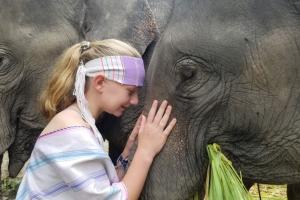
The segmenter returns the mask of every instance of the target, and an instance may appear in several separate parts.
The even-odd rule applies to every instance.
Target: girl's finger
[[[136,137],[136,136],[138,133],[140,127],[142,116],[143,115],[140,115],[137,121],[136,122],[136,123],[132,131],[131,135],[134,137]]]
[[[153,122],[153,120],[157,110],[158,102],[157,100],[154,100],[149,112],[147,118],[147,122]]]
[[[175,125],[177,121],[174,117],[163,132],[163,135],[164,133],[167,137],[168,136]]]
[[[159,123],[161,120],[165,112],[167,105],[168,104],[166,100],[164,100],[161,104],[156,114],[153,122],[157,124],[159,124]]]
[[[162,118],[159,123],[159,126],[163,128],[164,129],[169,119],[171,113],[172,107],[169,105],[166,110]]]
[[[146,118],[143,114],[141,117],[141,122],[140,127],[138,133],[140,134],[144,129],[146,121]]]

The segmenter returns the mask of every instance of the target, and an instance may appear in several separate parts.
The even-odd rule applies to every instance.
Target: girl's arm
[[[119,178],[119,180],[122,180],[124,176],[128,166],[128,158],[133,147],[136,143],[138,134],[139,132],[142,116],[142,114],[138,119],[128,139],[124,149],[118,159],[115,167],[116,169],[117,174]]]

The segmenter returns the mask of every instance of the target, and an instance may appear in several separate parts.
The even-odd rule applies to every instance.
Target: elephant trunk
[[[15,138],[16,122],[16,115],[12,115],[10,111],[12,110],[12,105],[6,104],[5,102],[7,101],[2,101],[3,105],[3,106],[0,107],[0,128],[1,126],[0,134],[1,138],[0,143],[0,155],[2,155],[12,143],[13,142]]]
[[[205,151],[201,150],[202,146],[203,138],[199,137],[202,133],[198,135],[191,132],[182,131],[185,130],[177,127],[183,127],[183,124],[178,124],[169,137],[167,142],[162,151],[156,157],[152,165],[141,196],[141,199],[149,199],[153,200],[164,199],[170,199],[175,200],[188,199],[193,197],[195,193],[203,194],[207,163],[206,157],[203,155]]]
[[[35,143],[38,136],[42,130],[44,126],[45,122],[41,121],[42,117],[37,114],[31,112],[31,109],[26,110],[24,109],[18,118],[17,130],[15,139],[11,146],[10,146],[8,150],[9,156],[9,164],[8,169],[10,177],[16,177],[30,156]]]
[[[1,107],[0,110],[0,127],[2,127],[0,131],[1,140],[0,141],[0,167],[1,169],[3,155],[4,153],[9,147],[13,142],[15,138],[15,132],[16,126],[15,126],[10,123],[15,121],[13,120],[12,120],[9,112],[3,107]]]

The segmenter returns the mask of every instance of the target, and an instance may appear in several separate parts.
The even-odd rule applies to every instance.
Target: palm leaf
[[[248,191],[243,184],[241,176],[239,176],[233,167],[231,161],[229,161],[221,151],[220,145],[214,143],[207,146],[207,150],[209,158],[209,164],[207,173],[206,186],[205,200],[251,200],[252,198]]]

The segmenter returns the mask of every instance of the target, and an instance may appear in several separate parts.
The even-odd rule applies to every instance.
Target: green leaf
[[[231,161],[226,158],[224,154],[222,154],[221,149],[219,145],[214,143],[207,146],[207,150],[209,159],[209,165],[207,174],[206,185],[206,189],[205,200],[251,200],[252,198],[250,194],[243,184],[242,179],[235,170],[232,165]]]

